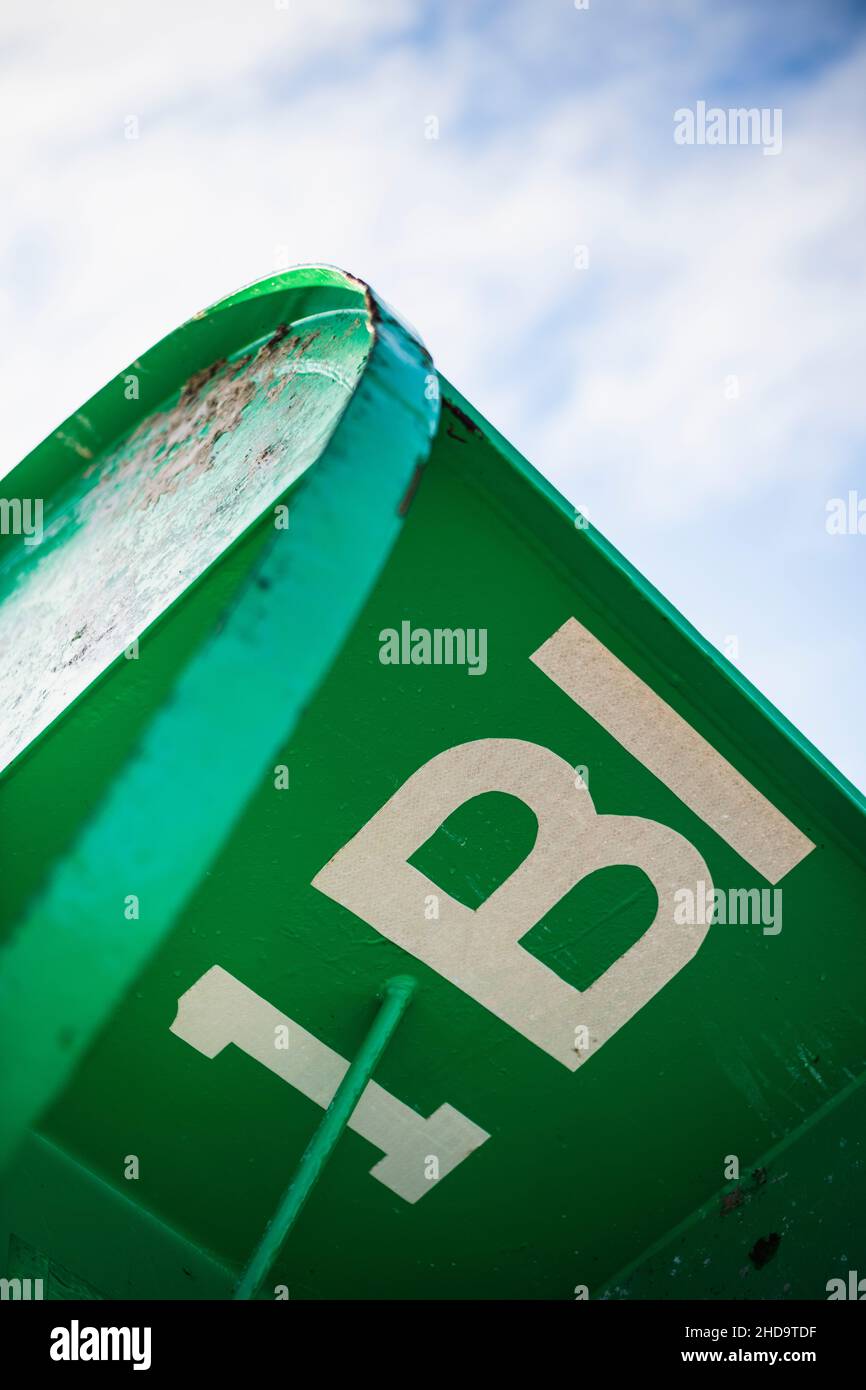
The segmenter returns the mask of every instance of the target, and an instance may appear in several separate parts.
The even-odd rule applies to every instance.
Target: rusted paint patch
[[[738,1187],[731,1192],[724,1195],[722,1200],[721,1209],[721,1213],[724,1215],[742,1205],[745,1199],[745,1195],[742,1189]]]
[[[466,429],[471,435],[480,435],[481,431],[476,423],[459,407],[451,400],[443,398],[443,408],[450,412]]]
[[[163,408],[151,414],[115,446],[93,461],[85,445],[74,445],[82,467],[63,495],[46,503],[42,544],[13,549],[0,572],[0,648],[17,656],[0,671],[0,767],[5,766],[149,626],[162,612],[315,461],[331,434],[364,367],[373,340],[366,317],[356,309],[336,311],[277,328],[266,340],[194,373]]]
[[[766,1167],[757,1167],[751,1174],[750,1180],[736,1186],[729,1192],[723,1195],[720,1210],[721,1215],[726,1215],[751,1201],[761,1187],[765,1186],[768,1181],[768,1171]]]

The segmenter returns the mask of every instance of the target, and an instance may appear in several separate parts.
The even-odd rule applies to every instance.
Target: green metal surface
[[[239,1281],[234,1297],[238,1300],[248,1300],[256,1296],[345,1129],[382,1055],[404,1014],[415,988],[415,980],[405,976],[386,982],[380,1007],[371,1026],[302,1157],[296,1172]]]
[[[863,798],[597,534],[432,369],[416,339],[346,276],[314,269],[251,287],[182,329],[146,357],[147,400],[120,404],[109,387],[84,409],[93,459],[82,460],[73,421],[6,480],[7,496],[45,496],[61,515],[100,517],[84,479],[124,473],[122,436],[151,439],[190,377],[313,315],[361,315],[372,340],[341,413],[334,374],[300,410],[324,420],[322,445],[299,467],[295,451],[235,515],[229,548],[210,553],[210,521],[181,592],[167,583],[117,638],[146,623],[138,661],[116,654],[59,715],[22,745],[0,784],[3,884],[0,1004],[7,1071],[1,1096],[6,1153],[7,1230],[107,1296],[137,1297],[152,1284],[146,1253],[165,1233],[229,1276],[208,1295],[228,1297],[321,1117],[321,1098],[302,1073],[310,1036],[342,1059],[353,1056],[380,980],[411,970],[420,991],[376,1075],[408,1136],[412,1121],[442,1125],[457,1161],[417,1189],[415,1167],[447,1147],[422,1133],[406,1174],[384,1147],[350,1126],[272,1269],[293,1298],[571,1298],[584,1285],[592,1297],[826,1297],[825,1282],[864,1261],[864,1113],[856,1098],[866,1059]],[[417,771],[449,749],[495,739],[536,746],[586,774],[607,862],[549,905],[520,942],[533,968],[586,992],[649,935],[661,890],[616,840],[614,818],[654,821],[671,844],[690,846],[721,891],[782,890],[782,930],[766,935],[760,923],[714,924],[684,965],[573,1071],[445,973],[448,923],[419,918],[412,951],[343,902],[313,882]],[[789,825],[805,846],[776,881],[754,866],[767,847],[693,805],[618,736],[530,659],[572,618],[717,751]],[[533,853],[539,827],[517,784],[468,796],[408,855],[411,866],[447,902],[480,909]],[[474,678],[465,664],[383,664],[380,634],[407,621],[416,629],[486,631],[486,671]],[[70,522],[43,554],[6,539],[7,603],[47,564],[77,568],[86,541]],[[84,1173],[111,1212],[135,1210],[140,1269],[120,1281],[111,1257],[118,1221],[99,1234],[71,1176]],[[241,413],[251,450],[286,438],[264,388]],[[37,1236],[27,1151],[56,1153],[50,1211]],[[167,506],[194,528],[199,511],[184,468]],[[289,1049],[278,1065],[255,1030],[288,1019]],[[226,1004],[223,1016],[195,994],[197,1012],[177,1008],[205,980]],[[851,1248],[839,1248],[838,1184],[843,1184]],[[290,500],[290,529],[274,533],[273,502]],[[772,1256],[758,1266],[748,1253],[775,1232]],[[742,1201],[724,1174],[731,1155],[739,1160]],[[252,1022],[234,1037],[238,999]],[[138,1178],[124,1176],[127,1156],[139,1158]],[[217,458],[208,494],[219,505]],[[59,655],[73,639],[58,623]]]

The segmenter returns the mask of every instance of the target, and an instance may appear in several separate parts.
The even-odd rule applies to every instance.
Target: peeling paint
[[[0,573],[0,650],[17,653],[0,674],[0,767],[6,766],[153,623],[165,609],[315,461],[337,422],[366,363],[372,339],[366,317],[357,310],[336,310],[293,325],[281,324],[266,339],[194,372],[176,395],[99,458],[79,439],[66,440],[85,465],[46,512],[42,545],[13,548]],[[75,418],[85,434],[90,422]]]

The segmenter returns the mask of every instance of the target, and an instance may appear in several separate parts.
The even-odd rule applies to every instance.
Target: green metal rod
[[[235,1289],[233,1300],[252,1300],[268,1273],[346,1126],[376,1066],[411,1000],[416,984],[414,977],[398,976],[387,981],[383,989],[381,1006],[358,1052],[351,1063],[305,1151],[295,1174],[281,1199],[274,1216],[266,1228]]]

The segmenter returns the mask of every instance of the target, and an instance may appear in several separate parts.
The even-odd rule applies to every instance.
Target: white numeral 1
[[[329,1104],[349,1066],[348,1061],[219,966],[212,967],[181,996],[171,1031],[211,1059],[231,1042],[324,1109]],[[348,1125],[386,1155],[370,1169],[371,1175],[407,1202],[415,1203],[436,1184],[429,1175],[433,1170],[440,1180],[489,1138],[489,1134],[449,1104],[442,1104],[426,1119],[372,1080],[365,1088]],[[278,1028],[288,1029],[288,1047],[275,1046]]]

